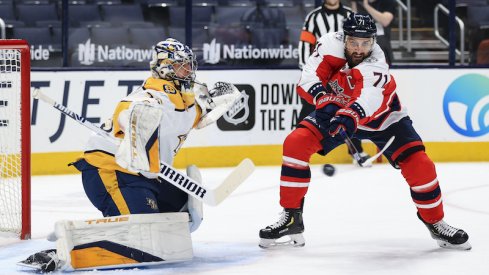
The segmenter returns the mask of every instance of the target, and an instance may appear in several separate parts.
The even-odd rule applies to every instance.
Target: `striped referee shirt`
[[[323,5],[311,11],[306,17],[304,25],[300,36],[299,47],[299,65],[301,69],[314,50],[317,40],[326,33],[335,32],[342,30],[343,20],[353,11],[349,8],[340,3],[339,9],[333,10],[328,9]]]

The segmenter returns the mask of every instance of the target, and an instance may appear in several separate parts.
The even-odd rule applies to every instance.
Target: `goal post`
[[[30,48],[25,40],[0,40],[0,235],[15,236],[21,239],[30,239],[31,233],[31,215],[30,180],[31,176],[30,161],[30,149],[31,145],[30,134]]]

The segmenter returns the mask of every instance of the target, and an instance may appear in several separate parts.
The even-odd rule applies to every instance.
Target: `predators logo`
[[[166,84],[163,85],[163,90],[165,93],[172,94],[176,94],[176,90],[173,86]]]

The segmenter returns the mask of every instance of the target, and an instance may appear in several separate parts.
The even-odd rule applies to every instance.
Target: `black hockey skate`
[[[464,230],[453,227],[449,225],[442,220],[438,222],[433,224],[427,223],[422,219],[419,213],[417,213],[418,218],[424,223],[430,232],[433,239],[437,240],[438,245],[443,248],[457,249],[462,250],[469,250],[472,248],[469,242],[468,243],[469,236]]]
[[[302,209],[291,209],[285,208],[282,213],[280,218],[278,222],[260,230],[259,235],[261,239],[260,240],[259,247],[264,248],[264,249],[279,246],[290,246],[301,247],[305,245],[305,241],[302,235],[304,228],[302,216]],[[280,242],[277,240],[285,236],[291,239]]]
[[[56,249],[47,250],[41,251],[30,256],[26,260],[16,263],[20,266],[26,267],[38,270],[42,273],[56,271],[60,266],[60,262],[56,253]]]

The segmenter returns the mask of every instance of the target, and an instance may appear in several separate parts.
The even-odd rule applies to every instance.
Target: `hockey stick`
[[[378,153],[364,161],[365,162],[361,162],[361,158],[360,153],[346,133],[343,129],[340,129],[340,134],[344,140],[353,157],[361,167],[368,166],[369,166],[391,145],[395,138],[395,136],[393,136],[388,140],[386,144]]]
[[[254,170],[254,165],[252,161],[246,158],[228,175],[220,185],[212,189],[206,187],[182,173],[167,163],[161,162],[158,178],[166,181],[199,200],[209,205],[214,206],[218,205],[225,199],[242,183],[249,177]],[[56,102],[36,88],[33,92],[33,97],[42,100],[61,112],[92,131],[117,145],[121,142],[102,129],[90,122],[84,117],[77,114],[70,110],[66,107]]]

